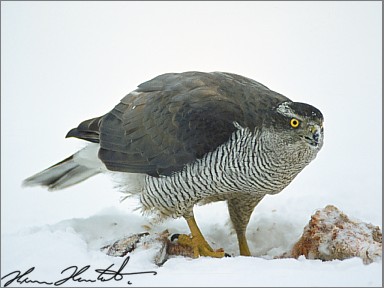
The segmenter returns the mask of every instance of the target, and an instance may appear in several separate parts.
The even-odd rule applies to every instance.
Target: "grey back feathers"
[[[248,78],[228,73],[218,73],[187,72],[178,74],[174,73],[162,75],[140,85],[138,89],[129,94],[110,112],[102,117],[88,120],[80,124],[78,128],[71,131],[68,135],[78,137],[95,142],[95,137],[99,136],[100,149],[99,156],[109,170],[136,173],[145,173],[152,176],[169,175],[176,171],[180,171],[185,165],[203,157],[206,153],[214,151],[218,146],[228,141],[235,129],[232,122],[251,128],[261,127],[272,107],[289,99]]]

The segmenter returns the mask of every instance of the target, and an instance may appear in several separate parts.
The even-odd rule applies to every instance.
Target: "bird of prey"
[[[161,217],[184,217],[191,231],[191,235],[179,235],[178,243],[193,247],[194,256],[224,257],[224,249],[213,249],[204,238],[196,223],[193,212],[194,205],[220,201],[227,201],[230,218],[238,238],[240,255],[251,255],[246,238],[246,229],[253,210],[265,195],[279,193],[314,159],[323,145],[323,115],[318,109],[308,104],[293,101],[254,80],[236,74],[220,72],[209,73],[192,71],[191,72],[163,74],[139,85],[137,89],[129,93],[109,112],[102,116],[84,121],[76,128],[69,131],[66,137],[76,137],[90,142],[87,146],[73,155],[41,172],[24,180],[24,185],[42,185],[52,191],[62,189],[80,182],[96,174],[103,172],[119,173],[124,177],[125,193],[138,195],[143,212],[152,212]]]

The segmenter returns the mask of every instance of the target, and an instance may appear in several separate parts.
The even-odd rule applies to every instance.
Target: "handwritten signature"
[[[96,279],[92,279],[82,278],[84,277],[83,273],[91,268],[90,264],[85,266],[80,269],[76,266],[71,266],[66,268],[61,271],[61,274],[67,276],[63,278],[54,282],[45,281],[30,279],[31,275],[30,274],[35,270],[35,266],[30,268],[24,272],[17,270],[7,274],[0,279],[2,280],[7,279],[8,281],[3,285],[6,287],[15,282],[20,284],[29,283],[33,283],[43,285],[50,285],[59,286],[69,281],[80,282],[88,282],[93,283],[98,281],[105,282],[113,280],[116,281],[122,281],[124,277],[129,275],[148,274],[157,275],[157,271],[132,272],[126,273],[122,272],[130,260],[128,255],[124,260],[120,267],[116,270],[112,270],[114,264],[111,264],[108,268],[104,269],[96,269],[94,270],[98,275]],[[127,284],[131,285],[133,283],[128,279]]]

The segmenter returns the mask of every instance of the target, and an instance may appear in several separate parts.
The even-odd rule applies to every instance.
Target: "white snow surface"
[[[78,282],[70,280],[60,287],[219,286],[309,286],[330,287],[341,286],[378,287],[382,285],[382,261],[366,265],[359,258],[326,262],[304,259],[273,259],[289,249],[299,238],[311,215],[317,210],[331,203],[350,217],[382,227],[382,27],[382,3],[378,1],[272,2],[255,1],[191,2],[89,1],[1,1],[1,9],[1,277],[15,271],[25,272],[34,267],[28,278],[52,283],[70,275],[71,266],[90,268],[80,275],[83,279],[96,279],[99,275],[95,270],[109,268],[117,270],[127,258],[111,257],[100,251],[101,247],[130,234],[148,231],[154,233],[167,229],[172,233],[189,233],[184,219],[171,219],[158,224],[152,223],[150,217],[141,215],[134,198],[120,202],[122,195],[109,175],[100,174],[82,183],[59,192],[49,192],[39,187],[21,188],[24,179],[71,155],[84,146],[79,139],[63,139],[67,132],[84,120],[99,116],[111,110],[123,96],[135,89],[137,85],[162,73],[189,71],[222,71],[236,73],[251,78],[296,101],[310,103],[321,110],[325,118],[325,144],[315,160],[298,175],[290,185],[279,194],[265,197],[254,211],[247,232],[252,257],[239,257],[236,237],[230,228],[226,203],[216,203],[195,208],[195,217],[203,233],[214,248],[222,248],[234,257],[219,259],[203,257],[196,259],[180,257],[171,258],[160,267],[153,264],[154,248],[133,251],[122,273],[156,271],[157,275],[149,274],[128,275],[106,282]],[[15,281],[8,287],[43,287],[52,285],[19,283]],[[0,282],[2,287],[10,280],[10,276]]]
[[[299,238],[305,225],[309,220],[310,212],[300,208],[303,198],[298,197],[294,199],[287,197],[268,196],[257,208],[249,225],[248,238],[253,257],[239,256],[236,236],[231,232],[225,203],[219,203],[196,207],[196,218],[207,240],[216,248],[223,247],[232,257],[221,259],[206,258],[192,259],[179,256],[168,259],[161,267],[155,266],[153,259],[158,250],[153,248],[136,250],[128,255],[130,259],[123,272],[133,272],[156,271],[156,275],[151,274],[129,275],[118,281],[113,280],[108,282],[85,283],[69,280],[63,287],[126,287],[129,280],[132,286],[288,286],[296,287],[303,286],[380,286],[382,275],[382,261],[364,265],[359,257],[342,261],[323,262],[319,260],[307,260],[303,256],[298,259],[272,259],[288,250]],[[169,220],[162,223],[152,224],[149,217],[144,217],[130,205],[131,198],[120,203],[116,197],[116,204],[95,212],[84,213],[84,217],[74,218],[69,216],[59,221],[50,221],[46,224],[33,225],[29,223],[23,228],[2,235],[2,276],[15,270],[26,271],[32,267],[36,267],[30,279],[54,282],[72,274],[69,272],[60,274],[63,269],[75,265],[80,269],[85,266],[91,265],[89,269],[80,276],[84,279],[97,279],[98,275],[95,270],[109,267],[112,263],[116,269],[121,266],[126,257],[113,257],[101,252],[100,248],[130,234],[147,231],[154,233],[167,229],[172,233],[188,233],[187,226],[183,219]],[[79,205],[91,200],[80,196],[65,201],[75,201]],[[95,197],[106,197],[106,195],[93,190]],[[32,284],[25,287],[36,287]]]

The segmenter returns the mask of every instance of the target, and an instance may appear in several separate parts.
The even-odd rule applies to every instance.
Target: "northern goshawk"
[[[42,185],[51,190],[59,190],[75,184],[101,172],[120,173],[124,179],[126,193],[138,195],[143,211],[156,213],[161,217],[185,217],[192,235],[179,235],[178,242],[194,247],[194,256],[224,257],[224,250],[213,250],[205,240],[194,219],[193,208],[195,204],[202,204],[218,201],[227,201],[230,218],[237,235],[241,255],[250,255],[245,233],[251,215],[255,207],[266,194],[276,194],[283,190],[316,156],[323,144],[323,115],[317,108],[304,103],[294,102],[284,96],[249,78],[229,73],[216,72],[210,73],[194,72],[164,74],[142,84],[126,96],[109,112],[103,116],[87,120],[68,132],[67,137],[76,137],[92,143],[68,158],[25,180],[24,185]]]

